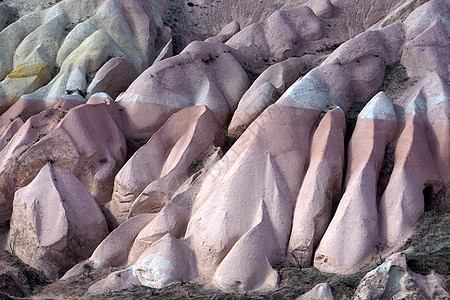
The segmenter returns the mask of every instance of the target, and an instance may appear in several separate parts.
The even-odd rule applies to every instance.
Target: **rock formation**
[[[54,279],[65,273],[70,266],[89,256],[101,241],[106,237],[108,233],[105,219],[98,206],[92,197],[78,179],[66,170],[46,164],[30,184],[16,192],[14,203],[14,212],[12,216],[8,246],[23,261],[41,271],[48,277]]]
[[[355,293],[354,299],[403,299],[446,299],[450,297],[449,293],[445,291],[442,285],[443,281],[439,275],[431,274],[424,276],[413,272],[408,268],[405,255],[402,253],[394,253],[382,264],[368,273],[362,280]]]
[[[334,215],[315,252],[314,265],[319,270],[330,273],[354,273],[365,266],[367,260],[371,260],[376,252],[378,229],[376,191],[376,185],[383,158],[386,145],[391,142],[396,134],[397,122],[394,108],[391,102],[381,91],[366,105],[359,115],[356,127],[348,146],[346,178],[344,184],[345,191]]]
[[[206,106],[193,106],[184,109],[172,115],[168,121],[153,135],[151,139],[134,154],[122,168],[115,178],[114,189],[110,206],[111,213],[119,223],[127,217],[146,212],[157,212],[167,203],[186,180],[196,172],[196,164],[198,169],[202,168],[201,164],[206,162],[209,155],[215,152],[216,148],[223,145],[224,139],[221,128],[214,115]]]
[[[450,211],[449,43],[449,1],[393,0],[352,2],[339,0],[240,1],[194,0],[185,2],[161,0],[64,0],[54,3],[36,0],[36,10],[24,1],[8,0],[0,5],[0,226],[0,243],[29,265],[44,272],[49,279],[69,282],[91,270],[105,270],[105,276],[84,289],[92,296],[140,285],[156,289],[187,280],[227,292],[269,292],[279,288],[280,278],[277,266],[291,266],[350,276],[389,259],[366,275],[356,292],[355,299],[390,297],[447,297],[438,275],[422,276],[411,272],[399,251],[413,234],[413,228],[426,210]],[[335,291],[323,283],[298,299],[332,299]]]

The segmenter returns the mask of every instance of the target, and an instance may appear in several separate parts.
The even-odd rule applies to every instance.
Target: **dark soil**
[[[406,243],[402,250],[406,253],[408,265],[412,271],[423,275],[427,275],[433,270],[442,275],[447,276],[450,280],[450,213],[439,211],[428,211],[421,217],[415,227],[414,234]],[[449,282],[446,287],[448,292],[450,289]]]
[[[2,250],[0,253],[0,299],[5,299],[6,295],[13,297],[27,297],[36,292],[44,285],[49,284],[42,273],[24,263],[14,255]]]

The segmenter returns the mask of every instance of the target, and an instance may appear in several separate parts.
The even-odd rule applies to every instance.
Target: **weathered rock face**
[[[424,276],[413,272],[408,268],[405,255],[402,253],[394,253],[382,264],[375,269],[371,271],[364,277],[355,293],[354,299],[434,299],[445,299],[450,297],[449,293],[445,291],[442,285],[443,279],[435,274]]]
[[[304,54],[302,47],[303,43],[321,39],[325,31],[323,23],[308,6],[303,6],[290,10],[281,10],[276,12],[260,23],[255,23],[244,28],[228,40],[226,44],[247,55],[251,60],[247,62],[247,66],[253,70],[259,70],[265,68],[265,62],[269,60],[283,60],[293,56],[300,56]]]
[[[126,57],[117,57],[110,60],[101,67],[98,71],[87,89],[88,94],[94,94],[100,92],[104,92],[111,96],[114,100],[122,92],[124,92],[133,81],[136,77],[136,73],[133,65],[131,60]]]
[[[107,273],[107,267],[122,268],[89,287],[90,295],[141,285],[158,289],[176,282],[192,281],[225,291],[264,292],[277,289],[280,280],[276,265],[287,264],[350,276],[384,259],[404,246],[420,216],[428,209],[450,210],[450,147],[448,32],[448,1],[383,0],[352,3],[345,1],[217,1],[111,0],[75,2],[64,0],[17,20],[13,10],[0,5],[0,26],[12,23],[0,31],[0,71],[0,130],[0,246],[4,242],[11,214],[10,242],[16,245],[14,252],[53,278],[71,268],[62,279],[68,282],[88,270]],[[355,297],[433,297],[429,279],[410,276],[404,261],[394,257],[364,279]],[[335,291],[322,284],[299,299],[332,298]],[[71,196],[78,205],[87,197],[97,217],[91,220],[86,206],[78,209],[65,203]],[[200,15],[204,14],[192,32],[180,38],[181,27]],[[95,238],[83,225],[98,222],[101,234]],[[214,36],[189,41],[207,25]],[[89,240],[89,245],[79,254],[70,241]],[[105,218],[113,231],[105,238]],[[60,215],[54,227],[49,216]],[[388,283],[397,275],[403,278],[400,282]],[[179,16],[181,6],[190,16]],[[171,28],[166,27],[177,17],[179,21]],[[445,295],[435,286],[435,295]],[[74,196],[74,189],[84,191]]]
[[[308,169],[305,175],[296,203],[293,219],[292,229],[289,242],[288,253],[288,259],[293,264],[302,267],[306,267],[310,266],[314,250],[317,246],[329,224],[332,213],[333,203],[339,195],[343,176],[344,153],[345,117],[342,109],[338,108],[328,112],[321,121],[313,137],[311,148],[311,156]]]
[[[128,216],[132,216],[145,212],[157,212],[170,201],[175,193],[190,176],[194,175],[196,166],[201,166],[214,151],[225,143],[221,128],[214,115],[206,106],[193,106],[184,109],[172,115],[170,119],[153,135],[151,139],[134,154],[117,175],[115,179],[113,196],[109,207],[118,224]]]
[[[394,139],[397,128],[397,120],[394,108],[391,102],[381,91],[366,105],[359,115],[355,130],[350,141],[347,156],[347,174],[344,185],[345,191],[334,215],[315,252],[314,265],[319,270],[330,273],[354,273],[365,266],[372,258],[376,251],[378,232],[376,191],[376,185],[383,158],[385,146]]]
[[[318,299],[329,300],[334,300],[330,286],[326,283],[322,283],[317,285],[311,290],[307,293],[297,298],[297,300],[314,300]]]
[[[11,212],[13,193],[19,188],[28,184],[45,164],[50,162],[71,172],[82,182],[100,205],[104,204],[109,201],[112,190],[114,176],[123,164],[126,156],[126,149],[125,140],[116,122],[120,117],[113,115],[118,113],[115,102],[108,103],[86,104],[70,110],[61,122],[56,123],[64,115],[64,111],[57,113],[51,110],[40,115],[33,119],[29,119],[3,150],[0,173],[0,204],[2,220],[7,220]]]
[[[124,91],[135,77],[146,69],[158,55],[165,45],[156,44],[156,39],[166,40],[171,31],[162,23],[161,17],[165,12],[168,1],[142,1],[138,0],[124,1],[103,0],[99,1],[82,1],[64,0],[47,9],[25,15],[0,32],[0,73],[0,113],[10,110],[9,114],[23,114],[17,110],[26,110],[30,116],[53,106],[65,94],[77,91],[84,96],[88,92],[110,92],[113,97]],[[0,134],[4,134],[4,126],[12,126],[10,118],[0,117]],[[0,15],[5,15],[7,10],[3,4]],[[18,107],[14,104],[19,97],[23,99]],[[92,80],[99,69],[102,71]]]
[[[76,263],[89,256],[101,241],[106,237],[108,232],[105,219],[98,206],[92,197],[74,175],[61,168],[47,164],[30,184],[16,192],[11,223],[11,229],[8,242],[11,251],[26,263],[43,272],[49,279],[54,279],[63,274]]]
[[[129,88],[118,100],[125,116],[126,136],[136,138],[148,138],[159,129],[172,114],[186,107],[198,105],[206,105],[214,113],[220,124],[224,126],[236,108],[239,100],[250,84],[246,73],[233,55],[228,53],[231,49],[219,44],[195,42],[178,55],[164,60],[152,66],[136,79]]]

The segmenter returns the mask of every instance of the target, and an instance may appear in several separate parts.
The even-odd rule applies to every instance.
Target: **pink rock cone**
[[[186,246],[184,242],[177,239],[167,234],[141,254],[137,261],[132,268],[139,280],[143,285],[155,288],[160,288],[175,282],[186,282],[196,277],[195,254]]]
[[[108,233],[105,219],[96,203],[92,197],[74,175],[63,169],[46,164],[33,181],[25,187],[17,191],[15,195],[10,234],[8,243],[11,250],[23,261],[41,271],[49,278],[54,279],[65,272],[70,267],[90,255],[97,245],[105,238]]]
[[[348,84],[344,77],[338,75],[342,70],[338,64],[329,64],[318,69],[291,86],[281,99],[265,110],[248,128],[227,153],[210,171],[196,196],[193,208],[194,213],[188,225],[185,237],[196,254],[199,273],[201,280],[207,279],[214,275],[213,283],[226,289],[248,290],[267,290],[276,287],[277,282],[271,265],[284,261],[292,223],[293,210],[309,157],[310,136],[320,113],[331,103],[347,103],[349,93],[334,93],[335,88],[346,92]],[[322,72],[333,75],[333,82],[327,82]],[[258,248],[250,263],[245,258]],[[315,89],[310,86],[321,87]]]
[[[404,127],[397,141],[395,155],[395,164],[390,179],[389,183],[379,203],[379,217],[380,241],[391,247],[399,246],[412,232],[414,226],[424,211],[424,197],[422,191],[426,186],[439,186],[440,178],[437,168],[429,147],[429,140],[426,130],[426,125],[420,114],[420,109],[427,106],[420,93],[411,103],[406,113]]]
[[[296,202],[291,234],[288,249],[288,260],[292,263],[301,267],[307,267],[311,265],[313,253],[326,229],[330,221],[332,213],[333,201],[339,194],[342,183],[344,160],[345,115],[341,109],[337,108],[330,111],[324,116],[314,134],[311,147],[311,159]]]
[[[67,113],[71,106],[79,103],[62,100],[56,109],[47,109],[31,117],[21,126],[15,132],[14,123],[17,126],[23,123],[22,118],[17,118],[10,124],[8,132],[6,131],[4,137],[8,134],[12,134],[12,137],[5,140],[7,144],[1,153],[4,153],[0,160],[1,171],[0,172],[0,182],[3,187],[0,193],[0,220],[5,220],[9,219],[11,212],[13,195],[16,189],[13,183],[22,180],[14,179],[16,173],[17,161],[30,147],[56,128]],[[40,170],[38,169],[36,173]]]
[[[323,272],[344,274],[355,273],[370,262],[377,249],[378,231],[376,192],[378,176],[383,160],[386,145],[394,139],[397,128],[397,121],[394,108],[391,102],[381,91],[366,105],[359,115],[355,130],[349,144],[345,191],[334,216],[319,244],[314,257],[314,267]]]
[[[17,135],[17,141],[11,142],[3,151],[4,155],[0,162],[0,192],[1,214],[2,218],[8,215],[8,203],[12,203],[12,193],[19,188],[28,184],[45,164],[50,161],[56,165],[70,171],[82,182],[100,205],[104,204],[109,201],[111,196],[114,176],[125,161],[126,153],[125,139],[115,121],[116,117],[109,114],[117,110],[110,107],[116,105],[113,101],[109,105],[105,103],[99,104],[87,104],[71,109],[54,130],[36,141],[35,137],[39,132],[32,134],[32,144],[26,143],[31,135],[25,134],[21,136]]]
[[[305,294],[302,295],[295,300],[332,300],[334,299],[332,293],[331,287],[329,283],[320,283],[315,286],[315,287]]]
[[[193,166],[198,163],[217,147],[222,145],[224,141],[221,128],[214,115],[206,106],[193,106],[182,110],[174,114],[153,136],[146,145],[142,146],[124,166],[115,178],[114,191],[110,208],[118,224],[130,213],[132,215],[145,212],[159,211],[172,197],[178,188],[194,173]]]
[[[236,291],[240,292],[257,290],[262,292],[276,289],[278,284],[278,273],[272,267],[284,255],[283,250],[283,246],[278,244],[272,223],[270,217],[263,201],[261,201],[261,206],[255,219],[255,225],[241,237],[226,255],[215,272],[213,277],[213,281],[221,290],[228,291]]]
[[[208,159],[204,164],[203,168],[191,176],[192,184],[189,179],[177,192],[173,199],[158,212],[153,220],[139,232],[128,257],[128,264],[133,264],[144,251],[168,233],[175,238],[181,238],[185,235],[186,228],[192,215],[196,210],[200,204],[195,201],[195,196],[200,192],[199,186],[203,185],[208,186],[211,182],[211,178],[206,175],[212,170],[221,157],[221,150],[219,149],[212,155]]]

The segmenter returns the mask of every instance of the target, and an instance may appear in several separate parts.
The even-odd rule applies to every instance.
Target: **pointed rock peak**
[[[333,4],[329,1],[331,0],[309,0],[306,5],[310,7],[316,15],[322,18],[331,18],[333,14]]]
[[[419,114],[426,113],[427,109],[427,103],[424,95],[422,89],[420,89],[416,96],[413,99],[408,105],[405,110],[406,115],[407,114],[415,114],[413,115]]]
[[[111,96],[104,92],[97,92],[90,97],[87,103],[92,104],[94,104],[105,103],[109,105],[111,102],[115,102],[114,101]]]
[[[329,110],[325,116],[330,115],[330,117],[335,118],[344,118],[345,120],[345,114],[342,108],[338,105],[330,110]]]
[[[333,294],[332,296],[331,286],[327,283],[321,283],[316,285],[313,289],[311,289],[308,293],[304,294],[297,298],[297,300],[313,300],[317,299],[326,300],[333,300]]]
[[[386,96],[384,92],[380,92],[374,96],[366,105],[363,109],[358,116],[358,119],[364,118],[367,119],[377,119],[381,120],[394,121],[397,119],[394,107],[390,99]]]
[[[181,241],[175,238],[171,234],[167,234],[154,244],[145,250],[131,268],[136,275],[141,284],[150,287],[157,288],[161,288],[175,282],[183,282],[191,279],[196,276],[196,272],[195,268],[191,266],[194,256],[193,252]]]
[[[322,64],[322,65],[329,64],[341,65],[341,60],[339,56],[337,56],[332,58],[328,61],[329,60],[325,60]]]
[[[328,111],[325,115],[320,121],[318,129],[323,127],[324,126],[329,128],[330,127],[338,126],[342,128],[346,128],[346,122],[345,115],[344,111],[339,107],[341,106],[337,106]]]

